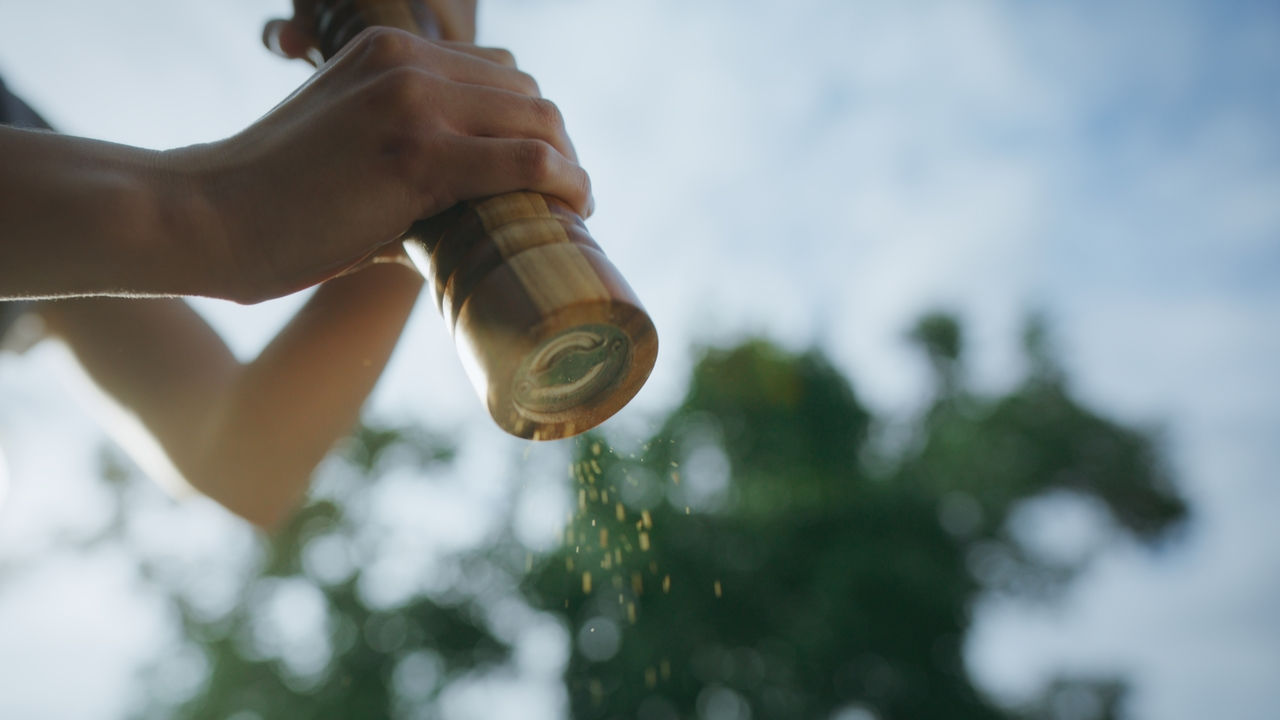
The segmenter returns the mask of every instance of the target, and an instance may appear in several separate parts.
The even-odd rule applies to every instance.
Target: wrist
[[[207,292],[200,280],[201,207],[206,204],[163,167],[161,152],[50,133],[0,129],[0,216],[5,219],[7,236],[0,246],[0,292],[13,297],[61,297],[81,295],[169,295]]]
[[[92,294],[154,296],[201,295],[217,296],[220,289],[212,249],[216,244],[209,201],[194,176],[171,163],[167,152],[101,143],[92,164],[73,169],[79,197],[71,202],[79,217],[75,225],[85,228],[90,242],[76,243],[82,249],[80,267],[67,267],[68,274],[81,276],[74,294]]]
[[[223,214],[218,208],[210,172],[200,160],[203,145],[179,149],[153,152],[140,178],[138,191],[150,209],[150,221],[154,229],[156,253],[154,273],[164,277],[171,286],[169,294],[194,295],[234,300],[239,298]]]

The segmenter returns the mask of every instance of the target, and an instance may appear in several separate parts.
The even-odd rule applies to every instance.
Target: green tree
[[[360,428],[340,462],[327,474],[311,500],[280,533],[257,548],[231,606],[213,614],[189,591],[189,577],[154,568],[146,574],[171,604],[181,624],[182,638],[151,670],[150,687],[158,698],[173,681],[171,666],[176,656],[199,668],[199,680],[191,685],[192,692],[172,703],[156,700],[142,712],[143,717],[170,718],[305,719],[343,718],[433,717],[441,690],[460,675],[498,665],[508,657],[509,647],[492,632],[479,605],[480,588],[467,587],[464,579],[488,574],[493,561],[485,552],[451,557],[464,584],[439,598],[416,590],[395,601],[371,600],[364,586],[382,546],[359,536],[368,518],[361,505],[389,471],[411,469],[428,476],[452,460],[453,451],[446,441],[417,429],[365,427]]]
[[[634,454],[616,452],[601,434],[588,435],[572,445],[573,514],[558,550],[533,559],[505,532],[481,550],[453,555],[447,592],[412,590],[390,600],[371,597],[367,587],[388,559],[366,505],[372,492],[391,475],[430,477],[453,459],[449,444],[420,430],[363,428],[284,533],[251,549],[230,601],[211,610],[197,583],[142,554],[144,574],[175,611],[182,637],[148,679],[155,699],[141,717],[268,719],[289,718],[436,717],[442,691],[455,679],[500,666],[510,651],[485,614],[496,598],[519,599],[562,618],[573,646],[565,679],[573,718],[635,718],[639,720],[804,718],[1105,720],[1122,715],[1125,686],[1118,678],[1060,678],[1035,703],[1016,711],[994,705],[974,685],[961,655],[974,604],[990,592],[1052,600],[1084,568],[1089,556],[1047,556],[1018,525],[1029,503],[1065,496],[1083,498],[1139,540],[1154,544],[1187,515],[1152,438],[1089,409],[1073,396],[1041,322],[1030,322],[1025,337],[1027,375],[1005,393],[985,397],[966,383],[963,330],[953,317],[928,314],[908,333],[933,370],[933,399],[892,441],[840,371],[818,349],[795,354],[761,339],[702,353],[684,398]],[[124,537],[129,514],[123,509],[106,536]],[[107,475],[127,486],[119,467]]]
[[[935,376],[935,396],[900,451],[890,452],[872,441],[876,422],[845,379],[817,350],[794,355],[760,339],[702,355],[684,400],[637,455],[620,457],[599,436],[580,443],[573,467],[579,504],[561,551],[542,562],[525,584],[535,603],[563,614],[576,642],[566,678],[575,718],[749,718],[849,717],[978,719],[1010,717],[975,690],[960,655],[974,602],[985,592],[1018,592],[1049,599],[1084,565],[1039,556],[1009,526],[1021,503],[1058,491],[1096,499],[1124,530],[1152,542],[1186,514],[1150,438],[1087,409],[1072,397],[1046,346],[1043,324],[1031,322],[1027,335],[1028,375],[1007,394],[985,398],[970,392],[964,380],[962,329],[950,315],[924,317],[909,336],[923,349]],[[1047,699],[1025,712],[1035,717],[1106,718],[1119,712],[1124,686],[1105,677],[1099,681],[1062,680],[1049,693],[1068,698],[1087,694],[1097,702],[1065,704]]]

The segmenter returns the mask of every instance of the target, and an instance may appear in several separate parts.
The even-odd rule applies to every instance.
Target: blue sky
[[[615,424],[639,429],[679,395],[691,347],[761,331],[796,347],[821,341],[876,408],[902,416],[919,406],[923,372],[901,340],[903,327],[926,307],[954,307],[971,329],[974,381],[991,390],[1009,385],[1019,372],[1015,330],[1029,308],[1051,316],[1078,393],[1112,414],[1161,432],[1197,518],[1185,540],[1157,554],[1120,543],[1053,609],[996,603],[982,608],[968,655],[983,684],[1000,697],[1025,697],[1056,668],[1114,668],[1132,676],[1136,719],[1264,718],[1280,701],[1280,561],[1273,512],[1280,503],[1280,372],[1280,76],[1280,7],[1271,2],[1082,2],[952,1],[638,2],[566,0],[530,4],[507,0],[483,6],[481,42],[509,46],[561,108],[596,187],[599,210],[589,226],[649,305],[664,339],[652,383]],[[24,567],[0,592],[0,670],[24,681],[0,696],[0,715],[41,706],[41,717],[91,717],[93,702],[124,703],[128,676],[118,659],[142,656],[164,627],[128,586],[118,557],[76,561],[41,555],[56,531],[93,526],[93,420],[72,365],[56,347],[42,346],[23,358],[0,357],[0,438],[12,475],[9,501],[0,508],[0,566]],[[156,148],[220,138],[253,121],[308,76],[258,49],[258,27],[288,3],[142,1],[125,5],[72,0],[0,0],[0,73],[65,131]],[[481,448],[524,449],[497,436],[468,392],[441,322],[424,302],[371,407],[382,416],[412,416],[467,429],[468,447],[456,492],[410,504],[438,520],[430,548],[484,541],[484,523],[450,525],[450,514],[480,518],[509,489]],[[242,356],[253,352],[299,301],[288,299],[252,308],[197,302]],[[234,524],[200,503],[173,512],[208,533],[192,552],[238,536]],[[1027,524],[1068,539],[1091,525],[1088,510],[1060,506]],[[95,679],[82,701],[56,691],[66,680],[55,664],[90,640],[100,649],[77,660],[76,672]],[[561,701],[549,678],[529,676],[509,696],[553,714]],[[549,488],[530,500],[526,538],[542,542],[554,528],[536,510],[559,502]],[[536,624],[531,648],[554,646],[555,630]],[[468,717],[465,692],[452,712]],[[103,602],[123,621],[101,619]],[[157,519],[160,536],[177,521]]]

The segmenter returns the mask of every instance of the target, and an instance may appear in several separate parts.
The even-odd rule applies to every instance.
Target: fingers
[[[583,169],[548,143],[538,139],[470,138],[456,138],[445,150],[460,172],[456,174],[452,192],[457,199],[472,199],[521,190],[530,190],[558,197],[585,217],[592,212],[594,204],[591,194],[589,177]]]
[[[440,55],[441,68],[447,76],[458,82],[491,87],[534,97],[540,97],[540,90],[535,80],[528,74],[516,69],[514,58],[506,50],[451,44],[438,44],[432,49]]]
[[[510,51],[502,48],[494,48],[477,46],[469,43],[438,41],[437,44],[455,51],[464,53],[510,68],[516,68],[517,64],[513,55]]]
[[[475,87],[467,89],[465,101],[457,103],[455,112],[463,115],[453,121],[461,132],[473,136],[499,138],[523,138],[544,140],[572,162],[577,162],[576,152],[566,131],[561,113],[555,104],[542,98],[526,96],[500,89]]]
[[[270,21],[264,26],[263,43],[272,53],[287,59],[303,59],[317,67],[321,61],[316,41],[311,29],[310,23],[295,18],[291,20],[275,19]]]
[[[317,66],[323,62],[317,51],[318,42],[314,34],[315,26],[313,0],[294,0],[295,13],[292,19],[272,19],[264,26],[263,43],[272,52],[287,59],[304,59]],[[471,42],[475,32],[475,0],[457,0],[432,9],[441,23],[445,40],[434,41],[436,44],[510,68],[515,68],[514,57],[505,49],[477,47]]]
[[[363,97],[352,109],[367,117],[382,119],[369,127],[383,128],[387,136],[378,140],[376,147],[393,149],[395,174],[419,189],[426,205],[479,198],[519,190],[530,190],[556,196],[585,216],[592,211],[590,180],[580,165],[557,106],[541,98],[535,81],[517,68],[509,51],[457,43],[427,41],[405,32],[388,28],[371,28],[362,32],[328,62],[317,77],[330,79],[310,86],[317,97],[325,97],[328,87],[360,87],[363,92],[336,96],[345,99]],[[281,55],[295,58],[312,46],[313,40],[292,21],[268,24],[266,43]],[[431,207],[428,215],[444,208]]]
[[[380,147],[395,150],[389,155],[400,159],[400,176],[424,178],[428,196],[436,201],[443,197],[455,201],[521,189],[537,190],[557,195],[581,212],[589,212],[589,180],[578,165],[576,153],[566,133],[560,111],[550,101],[492,87],[459,83],[411,66],[400,66],[380,74],[376,99],[371,95],[360,108],[383,120],[393,137]]]
[[[498,88],[525,95],[539,96],[539,89],[532,77],[516,68],[514,58],[505,50],[471,46],[461,43],[430,42],[400,30],[380,27],[365,29],[335,57],[335,62],[367,71],[391,70],[408,66],[443,76],[456,82]]]

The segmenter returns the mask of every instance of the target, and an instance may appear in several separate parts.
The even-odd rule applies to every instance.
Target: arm
[[[187,483],[257,525],[271,529],[284,519],[304,494],[312,471],[337,439],[348,432],[389,357],[422,285],[421,277],[403,265],[383,263],[325,283],[254,361],[241,365],[207,324],[182,301],[169,299],[138,300],[86,298],[43,303],[39,309],[51,332],[66,342],[91,378],[121,406],[134,414]]]
[[[160,152],[13,128],[0,131],[0,298],[124,295],[138,296],[203,295],[250,303],[287,294],[335,276],[393,242],[415,219],[434,215],[461,200],[528,188],[559,196],[580,212],[588,211],[589,180],[577,163],[555,106],[537,96],[536,83],[509,64],[509,54],[457,43],[429,42],[400,31],[376,28],[359,36],[291,96],[245,131],[219,142]]]
[[[200,180],[198,196],[209,200],[221,245],[248,235],[251,262],[233,265],[231,285],[253,275],[252,289],[221,294],[239,300],[271,295],[260,288],[306,283],[294,254],[325,255],[325,243],[346,241],[349,234],[394,237],[420,212],[443,209],[430,204],[496,192],[502,183],[552,186],[581,208],[587,200],[585,177],[577,167],[558,119],[530,95],[537,92],[502,53],[447,44],[431,45],[397,33],[373,33],[333,61],[315,79],[247,132],[218,144],[152,155],[154,164],[141,163],[142,175],[173,163]],[[42,303],[39,309],[52,333],[65,340],[90,375],[118,403],[132,412],[187,483],[262,527],[278,525],[304,492],[311,472],[335,440],[348,430],[389,356],[422,285],[421,277],[400,265],[384,263],[327,281],[257,359],[241,365],[201,318],[180,300],[83,298]],[[443,82],[402,70],[416,63],[444,67],[467,81]],[[383,80],[362,98],[359,68],[372,64]],[[337,80],[321,81],[347,72],[336,111],[320,118]],[[309,168],[305,162],[336,142],[347,155]],[[339,270],[383,245],[376,239],[334,266]],[[137,227],[110,241],[100,233],[94,242],[140,242]],[[416,113],[443,115],[435,125],[406,115],[403,104]],[[156,230],[156,243],[171,242],[174,230]],[[386,112],[369,117],[369,102],[382,103]],[[75,172],[67,172],[65,182],[84,183]],[[529,154],[530,140],[549,150]],[[420,182],[429,203],[411,191]],[[111,146],[124,159],[134,150]],[[29,262],[41,261],[40,251],[30,251]],[[400,205],[428,208],[403,213]],[[434,156],[436,165],[417,167]]]
[[[200,269],[212,267],[212,250],[191,228],[211,225],[211,209],[189,181],[163,167],[161,153],[41,131],[0,128],[0,219],[0,299],[97,294],[175,294],[189,289],[195,294],[217,295],[221,280]]]

